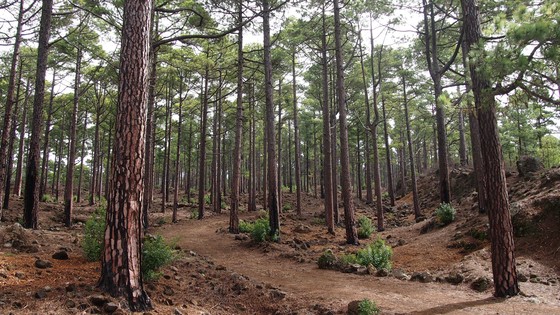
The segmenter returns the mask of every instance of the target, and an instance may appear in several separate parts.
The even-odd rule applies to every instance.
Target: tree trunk
[[[3,208],[3,198],[9,201],[9,195],[1,196],[4,192],[5,185],[10,186],[10,182],[6,182],[8,164],[7,163],[9,145],[12,128],[12,120],[13,105],[17,103],[14,94],[16,89],[17,69],[20,57],[20,46],[22,39],[21,32],[22,32],[24,8],[24,0],[20,0],[18,19],[14,45],[8,82],[8,88],[6,98],[6,105],[4,109],[4,123],[1,134],[0,143],[0,221],[3,216],[2,206]],[[11,153],[10,155],[10,162],[11,160]]]
[[[69,148],[65,183],[64,202],[64,220],[65,226],[70,227],[72,226],[73,199],[74,169],[76,150],[76,138],[77,122],[79,99],[80,93],[81,63],[82,53],[81,48],[77,48],[77,53],[75,73],[74,93],[73,102],[73,108],[71,116],[69,139]]]
[[[321,38],[322,44],[321,54],[322,64],[322,107],[323,129],[323,181],[325,193],[324,201],[326,221],[327,228],[329,233],[334,235],[334,208],[333,187],[332,164],[332,159],[331,150],[332,146],[331,141],[330,116],[329,109],[329,91],[328,70],[327,47],[327,34],[325,8],[325,4],[323,4],[322,13],[322,34]],[[314,181],[315,196],[317,196],[317,183]],[[314,177],[316,173],[318,172],[314,171]]]
[[[50,93],[46,124],[45,127],[43,149],[43,154],[41,168],[41,176],[40,193],[40,197],[45,194],[46,189],[47,185],[49,153],[49,146],[51,126],[52,117],[53,113],[54,91],[56,75],[56,69],[53,69],[53,73]]]
[[[231,201],[230,210],[229,233],[239,234],[239,220],[238,216],[239,208],[239,190],[241,171],[242,138],[244,113],[243,102],[243,49],[243,30],[241,26],[238,32],[238,39],[237,82],[236,118],[235,139],[233,162],[233,173],[231,187]],[[238,0],[238,23],[241,24],[243,17],[242,1]]]
[[[275,148],[274,119],[274,113],[272,71],[271,52],[270,29],[269,18],[270,20],[269,4],[269,0],[263,0],[262,4],[263,8],[263,37],[264,55],[265,89],[266,119],[267,150],[268,167],[267,165],[268,177],[268,201],[269,213],[270,235],[273,238],[278,237],[280,232],[279,213],[278,187],[277,176],[277,165]]]
[[[17,83],[16,100],[15,105],[14,112],[12,116],[12,124],[11,122],[9,141],[7,153],[7,159],[6,176],[4,194],[5,197],[2,205],[2,209],[9,209],[12,176],[14,153],[14,145],[16,137],[17,129],[17,121],[19,113],[20,101],[22,70],[22,65],[20,61],[19,66]],[[2,218],[3,212],[0,208],[0,222]]]
[[[148,95],[149,55],[150,37],[150,20],[153,1],[136,1],[126,0],[124,6],[119,81],[119,90],[117,103],[116,130],[111,178],[107,203],[107,219],[99,285],[105,291],[114,296],[126,296],[131,311],[142,311],[151,309],[151,301],[144,290],[141,269],[142,241],[142,227],[141,216],[143,208],[144,191],[145,135]]]
[[[22,178],[23,162],[24,158],[25,138],[25,133],[27,118],[27,112],[28,102],[30,94],[29,92],[30,88],[30,80],[28,79],[26,84],[25,95],[23,105],[23,109],[20,128],[19,131],[19,138],[18,155],[16,171],[16,175],[14,187],[14,192],[18,197],[21,196]]]
[[[459,136],[459,151],[460,165],[463,166],[467,166],[468,164],[467,151],[466,144],[466,140],[464,128],[464,118],[463,109],[459,108],[458,112]]]
[[[349,244],[359,244],[358,239],[354,214],[354,207],[351,192],[350,165],[349,157],[348,128],[346,106],[346,99],[344,83],[343,60],[341,38],[339,0],[334,0],[335,43],[336,53],[336,91],[339,113],[341,155],[340,153],[341,165],[341,186],[342,190],[341,194],[343,199],[346,231],[346,242]]]
[[[205,203],[205,168],[206,146],[207,119],[208,105],[208,90],[209,70],[209,66],[206,64],[204,78],[204,84],[202,96],[202,101],[201,124],[199,155],[199,171],[198,200],[198,219],[200,220],[204,218]],[[208,54],[208,50],[206,53]]]
[[[401,78],[402,82],[403,94],[403,99],[405,114],[404,112],[405,117],[406,129],[408,146],[409,154],[409,161],[411,173],[411,183],[413,194],[413,203],[415,218],[418,222],[422,216],[419,203],[419,198],[417,186],[416,172],[414,154],[414,146],[413,146],[408,105],[408,98],[406,80],[404,73]]]
[[[177,217],[178,203],[179,199],[178,195],[179,189],[180,167],[180,158],[182,135],[182,131],[183,115],[182,111],[183,101],[183,81],[184,79],[181,74],[179,77],[180,81],[179,90],[179,107],[177,133],[177,141],[175,161],[175,179],[173,199],[173,203],[172,222],[174,223],[178,222]]]
[[[298,115],[297,104],[297,95],[296,72],[296,51],[294,50],[292,54],[292,90],[293,112],[294,131],[295,155],[295,174],[296,196],[296,212],[298,216],[302,216],[301,201],[301,161],[300,159],[301,151],[299,133]]]
[[[80,163],[80,170],[78,182],[77,193],[77,203],[80,203],[82,199],[82,193],[81,195],[82,190],[83,176],[84,166],[85,150],[87,134],[87,112],[88,111],[84,112],[83,131],[83,135],[81,144]]]
[[[486,187],[488,195],[492,194],[493,197],[487,200],[492,255],[492,267],[495,291],[494,295],[498,297],[514,296],[519,294],[519,290],[514,252],[513,228],[510,214],[505,172],[496,116],[496,102],[491,90],[490,82],[479,69],[477,63],[473,62],[469,64],[470,73],[480,129],[482,155],[484,162],[484,172],[486,176]],[[478,7],[475,0],[461,0],[464,17],[464,27],[467,54],[473,46],[478,45],[482,36]]]
[[[45,77],[47,65],[49,42],[53,0],[42,0],[41,16],[38,45],[38,53],[35,80],[35,87],[33,116],[30,143],[26,173],[24,201],[24,227],[27,228],[37,229],[37,215],[40,197],[39,192],[40,185],[38,185],[39,165],[40,153],[41,128],[43,120],[43,105],[45,82]]]
[[[278,207],[282,213],[283,205],[282,180],[282,81],[280,78],[279,82],[278,97],[278,134],[277,143],[278,153],[277,162],[278,168],[277,172],[278,180],[277,178],[278,184]]]
[[[382,96],[381,102],[382,108],[383,124],[386,159],[387,175],[387,189],[390,200],[390,205],[395,207],[395,194],[393,181],[393,177],[391,157],[392,152],[389,141],[389,137],[388,133],[386,111],[385,102],[385,98]]]

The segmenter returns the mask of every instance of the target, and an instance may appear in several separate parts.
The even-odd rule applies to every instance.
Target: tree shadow
[[[447,314],[458,310],[462,310],[471,307],[486,305],[500,303],[506,300],[502,298],[489,297],[489,298],[478,300],[469,301],[450,304],[443,305],[424,310],[415,311],[408,314],[419,315],[443,314]]]

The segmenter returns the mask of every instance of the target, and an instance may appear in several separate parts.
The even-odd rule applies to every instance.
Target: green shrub
[[[346,255],[342,255],[339,259],[340,264],[343,265],[357,264],[358,262],[358,260],[356,254],[344,254]]]
[[[54,198],[49,194],[43,194],[41,198],[41,202],[51,203],[54,202]]]
[[[366,239],[370,237],[374,230],[374,228],[371,219],[365,216],[360,216],[357,221],[358,221],[358,231],[357,231],[359,240],[360,239]]]
[[[177,257],[175,251],[166,243],[161,235],[153,236],[149,235],[144,238],[142,261],[142,272],[144,279],[149,280],[157,279],[160,275],[158,269],[170,263]]]
[[[331,269],[335,267],[337,262],[337,259],[332,250],[328,249],[319,257],[318,262],[318,267],[321,269]]]
[[[456,211],[451,204],[445,203],[441,203],[439,207],[436,210],[436,216],[439,222],[445,225],[449,224],[455,220],[456,212]]]
[[[262,242],[266,240],[270,232],[270,227],[268,219],[262,218],[260,218],[255,221],[253,225],[253,228],[251,232],[251,237],[254,241],[258,243]]]
[[[240,220],[239,223],[239,232],[242,233],[252,233],[254,225],[253,223],[244,221],[245,220]]]
[[[198,210],[196,209],[192,209],[190,215],[190,219],[197,219],[198,217]]]
[[[282,208],[283,211],[288,211],[292,209],[292,204],[290,203],[285,203]]]
[[[359,250],[356,255],[357,261],[360,265],[367,266],[371,264],[378,269],[385,269],[390,270],[392,266],[392,248],[384,242],[381,238],[377,238],[374,242],[368,245],[363,249]]]
[[[209,205],[210,203],[211,205],[211,196],[209,194],[205,194],[204,197],[204,203]]]
[[[375,315],[380,313],[380,311],[375,302],[372,301],[368,299],[363,299],[358,305],[358,307],[359,315]]]
[[[105,208],[100,207],[94,212],[90,218],[86,221],[84,231],[84,237],[82,242],[82,246],[84,251],[85,258],[90,261],[96,261],[100,260],[103,248],[104,235],[106,222],[106,213]]]

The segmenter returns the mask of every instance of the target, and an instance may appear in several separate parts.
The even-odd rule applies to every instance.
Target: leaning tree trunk
[[[40,153],[41,127],[43,120],[43,105],[45,82],[45,77],[47,65],[50,31],[53,2],[52,0],[42,0],[41,16],[38,45],[38,53],[35,80],[35,87],[33,116],[29,151],[27,164],[25,185],[24,202],[24,227],[37,229],[37,215],[40,197],[39,194],[40,185],[38,184]]]
[[[3,196],[4,190],[4,186],[6,183],[8,149],[10,137],[10,133],[12,129],[12,109],[16,101],[14,94],[16,88],[17,70],[20,54],[20,46],[22,39],[21,33],[22,31],[24,8],[24,0],[20,0],[19,12],[18,16],[17,27],[14,45],[8,82],[7,98],[6,105],[4,109],[4,123],[1,134],[0,143],[0,208],[3,206],[2,197],[9,199],[9,195]],[[2,218],[3,214],[2,208],[0,211],[0,219]],[[9,186],[10,182],[6,184]]]
[[[518,284],[514,249],[513,228],[511,219],[503,158],[496,115],[496,102],[488,79],[479,69],[479,63],[471,62],[469,66],[470,74],[480,130],[482,155],[484,162],[484,172],[486,176],[486,187],[488,195],[492,194],[493,198],[488,198],[486,203],[489,218],[492,259],[492,267],[495,291],[494,295],[498,297],[514,296],[520,293]],[[461,0],[464,17],[464,25],[467,54],[473,46],[478,45],[482,37],[478,7],[475,0]]]
[[[280,232],[279,215],[279,209],[276,155],[275,148],[274,113],[272,72],[271,51],[270,28],[270,23],[269,0],[263,0],[262,4],[263,8],[263,35],[264,57],[265,83],[266,122],[267,154],[268,163],[267,168],[268,174],[267,178],[268,182],[268,201],[269,213],[270,235],[272,237],[278,236]]]
[[[67,167],[65,183],[64,202],[64,223],[68,228],[72,225],[73,200],[74,172],[74,166],[76,151],[76,139],[77,121],[80,87],[80,78],[81,74],[80,70],[81,64],[82,52],[81,48],[77,48],[77,53],[75,73],[75,79],[73,103],[73,108],[71,117],[69,141],[69,149],[67,163]]]
[[[127,0],[124,5],[119,81],[119,90],[117,102],[116,129],[111,176],[107,206],[106,225],[99,286],[105,291],[114,296],[126,296],[131,311],[143,311],[151,308],[151,302],[143,287],[143,280],[141,271],[142,239],[142,226],[141,217],[144,195],[145,132],[147,113],[150,31],[150,19],[153,1]]]
[[[335,0],[334,1],[335,44],[336,52],[336,92],[339,112],[340,134],[340,141],[341,151],[340,155],[341,163],[341,186],[342,190],[341,194],[343,199],[346,231],[346,242],[349,244],[359,244],[358,239],[354,214],[354,207],[351,192],[350,165],[349,156],[348,131],[346,99],[344,83],[343,60],[341,38],[340,14],[339,1]]]

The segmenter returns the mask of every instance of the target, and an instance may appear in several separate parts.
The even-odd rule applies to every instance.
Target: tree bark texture
[[[126,296],[131,311],[143,311],[151,308],[151,301],[144,290],[141,269],[142,241],[143,233],[141,218],[144,199],[145,133],[147,113],[149,65],[150,28],[151,13],[153,2],[145,0],[126,0],[124,6],[124,16],[123,21],[116,123],[116,134],[113,147],[112,167],[107,208],[107,219],[99,285],[104,290],[115,296]]]

